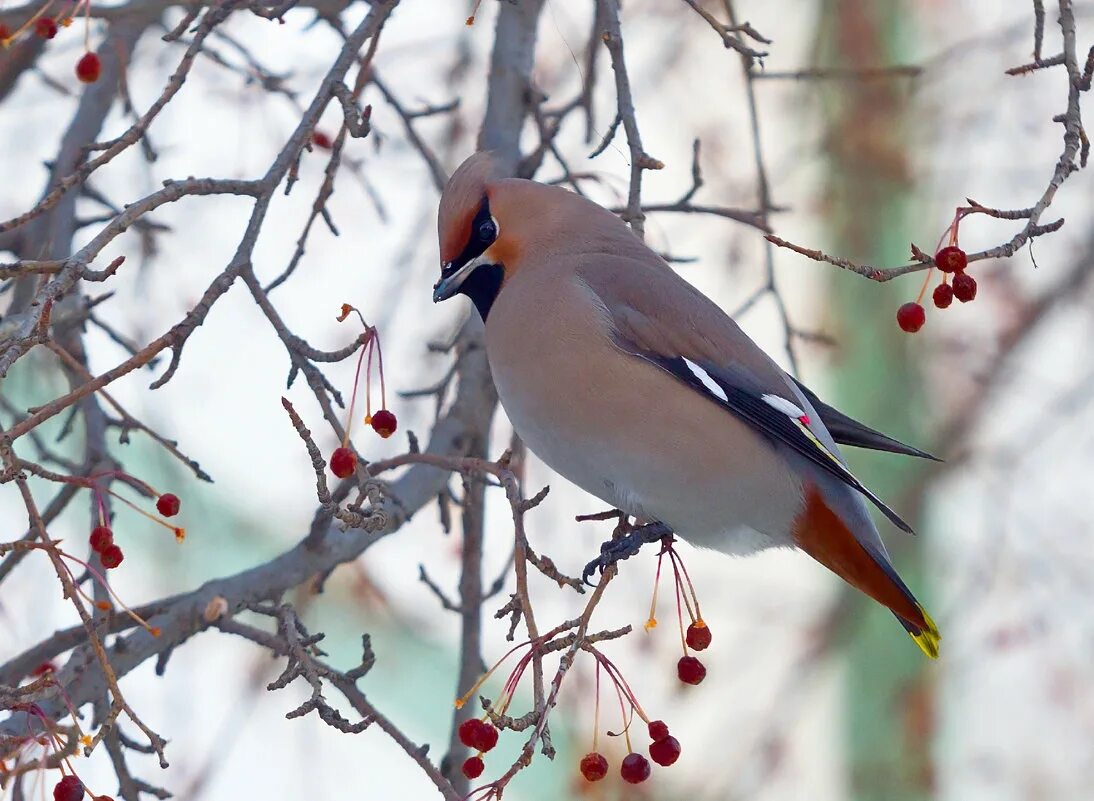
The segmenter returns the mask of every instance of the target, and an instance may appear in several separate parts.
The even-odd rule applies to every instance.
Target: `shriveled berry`
[[[178,514],[181,504],[180,499],[174,493],[166,493],[159,496],[156,505],[160,514],[166,517],[170,517]]]
[[[339,447],[332,453],[329,465],[332,473],[339,478],[346,478],[353,474],[356,468],[357,458],[355,453],[347,447]]]
[[[79,80],[84,83],[93,83],[97,81],[101,74],[102,65],[99,57],[96,53],[90,52],[86,52],[77,63],[75,70],[76,75]]]
[[[498,729],[491,724],[483,721],[478,730],[478,734],[474,747],[483,752],[487,752],[493,749],[497,745],[499,737]]]
[[[698,651],[705,650],[710,644],[712,639],[712,635],[708,626],[699,620],[689,625],[686,634],[686,642],[689,648]]]
[[[51,39],[55,37],[58,31],[58,27],[56,22],[52,17],[44,16],[35,21],[35,33],[39,38],[46,39]]]
[[[397,420],[395,415],[388,410],[382,409],[372,416],[370,422],[373,429],[383,438],[388,438],[396,431],[397,425]]]
[[[936,266],[945,273],[957,273],[963,271],[967,265],[967,254],[957,246],[948,246],[939,250],[934,257]]]
[[[656,720],[649,723],[648,730],[651,740],[656,741],[663,739],[669,736],[669,728],[665,722],[660,720]]]
[[[585,779],[590,782],[594,782],[599,781],[607,775],[609,765],[607,759],[601,754],[597,752],[590,752],[583,757],[580,763],[580,771]]]
[[[932,293],[933,301],[936,307],[942,309],[948,308],[952,303],[954,296],[953,288],[947,284],[939,284]]]
[[[683,656],[678,663],[678,676],[681,681],[687,684],[694,685],[700,684],[704,679],[706,675],[706,669],[697,657],[689,656]]]
[[[317,147],[326,150],[331,150],[333,146],[332,138],[327,133],[320,131],[314,131],[311,138],[312,143]]]
[[[484,724],[479,718],[471,718],[460,724],[457,731],[460,741],[464,746],[478,750],[477,744],[479,740],[479,730]]]
[[[953,292],[955,297],[964,304],[975,299],[977,292],[977,283],[973,277],[964,273],[955,276],[953,280]]]
[[[651,767],[648,760],[640,754],[636,753],[630,753],[624,759],[621,766],[621,775],[623,779],[629,783],[636,784],[642,783],[649,778],[651,771]]]
[[[121,548],[117,544],[112,544],[102,550],[100,554],[100,559],[104,568],[109,569],[117,568],[124,561],[124,555]]]
[[[461,769],[463,774],[469,779],[475,779],[483,773],[484,769],[484,762],[479,756],[473,756],[464,761]]]
[[[114,544],[113,539],[112,530],[106,526],[98,526],[92,530],[89,538],[89,542],[92,550],[101,554],[104,550]]]
[[[902,305],[897,312],[897,320],[898,324],[903,331],[910,333],[918,332],[922,328],[925,323],[926,317],[924,308],[918,303],[914,302],[910,302]]]
[[[650,756],[653,761],[662,766],[670,766],[677,761],[681,753],[681,747],[679,742],[674,736],[668,736],[652,743],[649,749]]]
[[[53,795],[54,801],[81,801],[84,795],[84,786],[80,780],[74,775],[67,775],[62,777],[60,781],[53,787]]]

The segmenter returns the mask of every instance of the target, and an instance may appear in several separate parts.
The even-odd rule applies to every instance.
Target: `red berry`
[[[497,745],[499,737],[498,729],[489,723],[482,721],[478,731],[476,741],[474,745],[479,751],[486,752],[490,751]]]
[[[388,438],[396,431],[397,425],[397,420],[394,414],[386,409],[382,409],[372,416],[370,422],[373,429],[383,438]]]
[[[346,478],[353,474],[356,468],[357,458],[355,453],[349,449],[344,447],[339,447],[332,454],[330,460],[330,468],[332,473],[339,478]]]
[[[704,623],[697,621],[689,625],[686,634],[686,642],[689,647],[694,650],[699,651],[705,650],[710,644],[712,639],[712,635],[708,626]]]
[[[956,298],[963,303],[971,302],[976,296],[977,292],[977,284],[974,278],[964,273],[955,276],[953,280],[953,293]]]
[[[954,296],[954,292],[951,286],[947,284],[939,284],[933,292],[933,301],[936,307],[942,309],[948,308],[952,303]],[[957,277],[955,275],[955,282]]]
[[[669,727],[663,722],[665,721],[657,720],[649,723],[648,730],[651,740],[656,741],[664,739],[669,736]]]
[[[474,779],[481,775],[484,769],[484,764],[482,759],[476,755],[467,759],[463,764],[461,769],[463,774],[469,779]]]
[[[58,31],[58,27],[56,22],[52,17],[44,16],[35,21],[35,34],[42,39],[51,39],[55,37]]]
[[[311,138],[312,142],[315,146],[325,150],[329,150],[332,149],[333,143],[329,135],[321,131],[314,131]]]
[[[623,779],[629,783],[636,784],[643,782],[649,778],[651,772],[651,768],[647,759],[638,753],[630,753],[624,759],[621,766],[621,775]]]
[[[31,676],[38,677],[51,673],[56,672],[56,667],[51,661],[46,661],[37,666],[31,673]]]
[[[101,550],[100,557],[103,567],[107,569],[113,569],[118,567],[124,560],[124,555],[120,547],[115,544],[112,544]]]
[[[601,754],[597,752],[590,752],[583,757],[580,763],[580,771],[586,780],[590,782],[595,782],[604,778],[607,774],[609,765],[607,759]]]
[[[106,526],[97,526],[90,534],[89,540],[92,550],[101,554],[105,549],[113,545],[113,539],[112,530]]]
[[[100,76],[102,66],[98,54],[91,52],[87,52],[77,63],[75,70],[76,75],[81,82],[88,83],[93,83],[97,81]]]
[[[897,320],[898,324],[903,331],[910,333],[918,332],[923,326],[926,318],[924,308],[918,303],[914,302],[910,302],[902,305],[897,312]]]
[[[479,729],[484,723],[477,718],[471,718],[460,724],[457,731],[460,742],[467,747],[472,748],[477,748],[478,736]]]
[[[81,801],[85,793],[83,783],[74,775],[66,775],[56,784],[53,790],[53,795],[54,801]]]
[[[706,675],[706,669],[703,665],[696,657],[690,656],[683,656],[678,663],[678,676],[681,681],[687,684],[696,685],[700,684],[704,679]]]
[[[654,742],[650,745],[649,752],[653,761],[662,766],[670,766],[676,762],[680,755],[681,749],[679,742],[675,737],[668,736]]]
[[[156,505],[160,514],[166,517],[171,517],[179,513],[181,504],[180,500],[174,493],[166,493],[159,496]]]
[[[945,273],[958,273],[963,271],[967,265],[967,254],[957,246],[949,246],[941,249],[936,253],[934,258],[936,266]]]

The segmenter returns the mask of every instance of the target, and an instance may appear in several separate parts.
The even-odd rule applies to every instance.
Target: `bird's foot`
[[[672,531],[666,524],[655,522],[636,527],[628,527],[629,533],[617,536],[601,545],[599,557],[591,561],[585,566],[582,576],[584,582],[592,586],[591,577],[598,572],[601,576],[609,568],[619,562],[637,554],[645,544],[662,541],[665,537],[672,537]],[[617,527],[617,534],[621,533]]]

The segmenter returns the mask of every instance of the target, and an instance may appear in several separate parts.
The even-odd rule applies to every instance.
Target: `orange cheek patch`
[[[484,255],[489,262],[503,265],[507,276],[514,272],[520,259],[521,249],[516,243],[502,233],[501,237],[485,251]]]

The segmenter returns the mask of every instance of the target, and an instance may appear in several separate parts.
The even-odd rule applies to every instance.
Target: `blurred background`
[[[576,762],[590,748],[594,699],[590,659],[579,660],[552,720],[558,759],[538,759],[505,793],[515,801],[567,798],[1068,801],[1090,798],[1094,774],[1094,550],[1091,546],[1094,422],[1092,183],[1082,172],[1064,186],[1048,216],[1068,224],[1007,260],[976,262],[977,300],[928,313],[926,328],[912,337],[896,328],[895,308],[919,294],[922,272],[881,285],[783,250],[774,253],[774,287],[737,318],[746,331],[789,369],[792,348],[802,380],[843,411],[945,459],[943,464],[853,453],[853,469],[921,531],[915,540],[882,526],[898,568],[944,632],[942,659],[930,665],[886,612],[862,600],[802,554],[779,552],[738,560],[681,547],[714,637],[701,687],[680,685],[670,593],[661,595],[661,628],[643,632],[657,558],[651,550],[625,563],[595,619],[599,629],[635,624],[635,634],[604,646],[653,717],[666,719],[684,747],[679,763],[640,787],[580,783]],[[1059,69],[1008,78],[1003,70],[1031,60],[1034,5],[973,0],[754,0],[735,3],[737,15],[772,40],[766,72],[917,64],[922,72],[870,80],[758,79],[753,84],[777,234],[808,247],[887,267],[906,262],[911,241],[930,253],[966,197],[1000,208],[1026,208],[1043,194],[1060,152],[1067,83]],[[165,364],[114,383],[111,392],[131,413],[176,439],[216,480],[202,485],[140,435],[115,450],[131,472],[183,497],[187,543],[122,508],[115,525],[130,560],[115,582],[128,603],[144,602],[265,561],[301,539],[315,512],[314,475],[281,408],[288,359],[243,286],[236,286],[188,343],[179,374],[161,390],[146,389]],[[341,735],[314,718],[282,719],[303,698],[264,690],[282,663],[238,640],[209,632],[174,653],[163,678],[147,663],[122,682],[130,703],[170,741],[168,771],[134,760],[135,768],[185,799],[427,799],[436,791],[380,731]],[[348,144],[331,212],[342,236],[317,227],[295,279],[273,295],[286,322],[318,348],[338,349],[358,334],[334,320],[342,302],[354,303],[382,333],[389,393],[434,385],[450,364],[426,343],[450,339],[470,307],[431,304],[430,288],[438,270],[435,185],[390,104],[371,86],[373,134]],[[353,665],[362,632],[371,633],[378,663],[361,686],[411,738],[444,753],[454,700],[459,622],[418,579],[419,564],[448,592],[457,584],[460,544],[428,506],[408,525],[332,575],[324,594],[293,597],[337,665]],[[645,148],[667,166],[644,176],[643,200],[671,203],[690,187],[692,142],[699,137],[704,184],[695,202],[755,209],[760,201],[742,61],[683,2],[628,0],[622,14],[627,56]],[[119,202],[140,198],[169,177],[261,175],[301,115],[298,101],[203,58],[151,131],[161,157],[150,165],[133,149],[97,178],[96,189]],[[415,127],[449,172],[475,149],[498,2],[486,1],[468,28],[469,3],[405,0],[387,24],[374,65],[407,108],[461,101],[455,111],[422,119]],[[243,199],[212,197],[168,205],[153,216],[172,230],[144,249],[138,236],[118,239],[107,254],[129,259],[101,313],[127,339],[144,343],[183,315],[231,256],[250,207]],[[75,100],[70,74],[79,36],[55,45],[0,104],[0,218],[15,216],[35,203]],[[679,260],[678,272],[733,313],[769,282],[760,232],[714,216],[650,213],[646,241]],[[224,28],[306,103],[342,40],[303,9],[278,26],[241,14]],[[571,575],[595,555],[611,524],[573,522],[602,508],[530,457],[526,473],[528,495],[549,483],[552,493],[526,520],[532,545]],[[75,619],[44,560],[30,558],[0,586],[0,664]],[[594,4],[548,0],[539,23],[534,83],[557,104],[579,92]],[[622,135],[593,161],[585,160],[615,116],[614,89],[603,71],[596,85],[592,145],[575,117],[556,140],[574,168],[596,175],[582,187],[607,206],[625,203],[629,163]],[[294,193],[277,197],[254,257],[264,282],[284,270],[322,178],[326,158],[305,153]],[[146,35],[135,50],[128,85],[139,109],[159,95],[182,50]],[[23,409],[62,391],[50,358],[32,353],[0,386],[4,398]],[[485,574],[489,580],[505,569],[513,533],[504,496],[489,492]],[[584,601],[534,576],[537,617],[548,625],[576,616]],[[975,216],[961,226],[961,245],[970,253],[1007,241],[1021,224]],[[435,410],[430,398],[388,400],[404,429],[427,435]],[[127,356],[100,328],[86,332],[92,372],[107,370]],[[406,451],[403,433],[383,442],[357,422],[356,445],[370,460]],[[327,452],[336,444],[305,387],[288,391]],[[21,535],[26,513],[13,487],[0,492],[6,540]],[[50,529],[55,537],[85,537],[87,507],[77,503]],[[509,734],[487,760],[486,779],[510,763],[523,739]],[[486,662],[505,653],[505,622],[485,620]],[[1094,2],[1075,2],[1082,52],[1093,42]],[[110,763],[98,752],[81,771],[112,787]],[[498,413],[490,452],[496,457],[510,440],[509,422]],[[354,377],[352,359],[326,372],[347,395]],[[1059,30],[1049,8],[1045,54],[1059,52]],[[337,131],[341,111],[333,104],[319,129]],[[127,126],[120,108],[105,129],[109,136]],[[600,741],[616,764],[623,744]],[[537,177],[561,177],[549,158]],[[365,10],[356,5],[342,15],[353,24]]]

